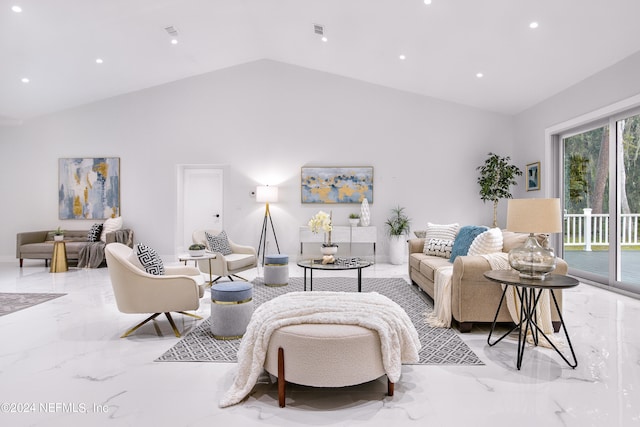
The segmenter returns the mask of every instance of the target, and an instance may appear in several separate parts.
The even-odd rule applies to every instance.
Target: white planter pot
[[[324,246],[320,248],[323,255],[334,255],[337,253],[338,247],[339,246],[328,246],[326,247]]]
[[[401,235],[399,236],[390,236],[389,245],[389,251],[390,263],[396,265],[402,265],[405,261],[405,252],[407,245],[406,235]]]
[[[353,226],[357,226],[360,220],[358,219],[360,218],[356,218],[354,219],[350,218],[349,221],[350,225]]]
[[[60,241],[64,240],[64,235],[54,235],[53,238],[54,236],[54,241]]]

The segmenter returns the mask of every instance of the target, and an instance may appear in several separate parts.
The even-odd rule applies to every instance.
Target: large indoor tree
[[[497,227],[497,209],[499,200],[505,198],[512,198],[510,191],[510,185],[518,185],[514,177],[522,175],[522,171],[517,167],[509,163],[510,157],[503,157],[490,152],[483,165],[477,168],[480,172],[477,182],[480,186],[479,194],[484,202],[489,201],[493,202],[493,227]]]

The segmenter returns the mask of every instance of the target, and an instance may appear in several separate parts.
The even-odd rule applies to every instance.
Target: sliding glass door
[[[640,243],[638,238],[640,207],[640,116],[636,113],[614,117],[585,129],[561,135],[562,183],[563,200],[565,212],[564,221],[563,256],[575,273],[586,278],[640,293]]]

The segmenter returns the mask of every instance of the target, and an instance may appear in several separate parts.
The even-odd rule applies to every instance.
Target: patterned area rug
[[[0,317],[17,311],[22,310],[41,303],[66,295],[63,293],[0,293]]]
[[[432,302],[414,286],[401,279],[393,278],[363,278],[362,292],[377,292],[386,296],[400,305],[407,313],[416,327],[422,346],[418,364],[443,364],[480,365],[484,364],[477,356],[461,339],[453,329],[429,327],[425,320],[425,313],[433,311]],[[209,319],[206,320],[155,361],[237,362],[236,356],[241,340],[217,340],[211,335]],[[291,278],[288,286],[279,287],[265,287],[261,277],[253,280],[254,286],[254,303],[256,307],[266,301],[285,293],[303,290],[303,278]],[[355,278],[314,278],[313,285],[314,291],[355,291],[357,287]]]

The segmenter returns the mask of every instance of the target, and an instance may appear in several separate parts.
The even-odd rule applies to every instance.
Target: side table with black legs
[[[536,308],[540,300],[543,290],[559,290],[574,287],[579,284],[578,280],[568,276],[552,274],[546,276],[544,280],[528,279],[520,277],[518,272],[514,270],[491,270],[483,274],[489,280],[506,285],[502,294],[487,341],[489,346],[493,346],[517,329],[519,330],[518,339],[517,370],[520,370],[526,342],[528,330],[532,332],[534,345],[538,345],[539,333],[571,368],[575,368],[578,363],[560,310],[554,292],[549,292],[551,296],[569,347],[573,361],[572,363],[545,334],[538,325],[536,317]],[[503,303],[508,286],[514,286],[520,302],[520,321],[516,326],[492,343],[491,338],[495,329],[497,317]]]

